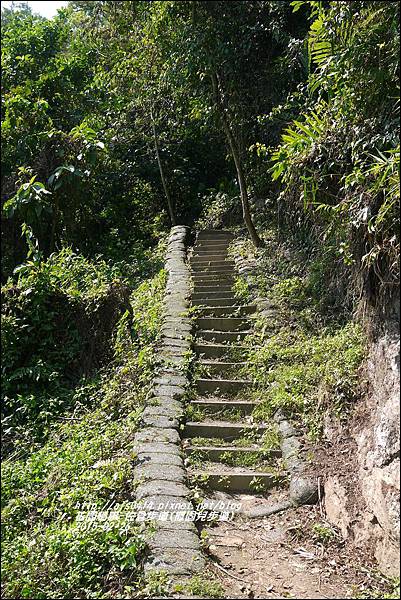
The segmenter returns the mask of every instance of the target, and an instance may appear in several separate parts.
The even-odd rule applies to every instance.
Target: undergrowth
[[[3,596],[9,598],[124,597],[127,585],[137,589],[141,578],[141,566],[144,544],[139,526],[117,520],[110,523],[108,529],[98,522],[85,529],[80,528],[79,511],[89,506],[93,510],[101,510],[106,504],[114,508],[134,499],[133,462],[133,439],[141,411],[148,394],[155,365],[155,345],[160,329],[160,310],[165,281],[165,272],[161,271],[155,277],[140,284],[129,297],[129,307],[117,321],[110,345],[111,363],[96,373],[94,378],[74,389],[75,411],[50,413],[53,421],[44,440],[30,451],[26,444],[21,444],[3,463],[2,483],[3,569]],[[19,426],[31,432],[30,415],[25,413],[25,423]]]
[[[231,252],[256,259],[257,269],[245,282],[235,286],[241,292],[246,288],[251,296],[264,298],[265,309],[261,311],[255,324],[254,333],[246,338],[248,349],[247,373],[255,384],[254,394],[260,402],[254,412],[254,418],[265,420],[269,418],[279,409],[291,416],[303,421],[311,437],[315,439],[321,436],[324,418],[327,412],[341,419],[345,417],[358,394],[358,369],[365,353],[365,338],[361,326],[353,321],[348,305],[341,306],[338,297],[331,297],[331,288],[325,286],[328,265],[325,257],[313,256],[307,261],[301,248],[290,250],[273,229],[265,232],[267,248],[253,252],[244,241],[232,248]]]

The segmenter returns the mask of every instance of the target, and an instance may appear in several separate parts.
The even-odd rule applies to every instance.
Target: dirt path
[[[313,529],[316,524],[324,524],[324,516],[319,506],[305,506],[265,518],[257,519],[248,519],[238,516],[231,522],[219,522],[215,526],[206,528],[208,553],[215,576],[222,584],[226,591],[226,597],[243,598],[355,598],[357,589],[369,586],[369,576],[366,566],[366,557],[358,555],[347,550],[340,536],[334,538],[327,543],[322,543]],[[257,496],[237,495],[230,497],[250,507],[281,500],[284,494],[277,492],[269,499]]]

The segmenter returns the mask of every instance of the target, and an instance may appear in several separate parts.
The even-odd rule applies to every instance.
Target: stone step
[[[248,380],[224,379],[218,379],[220,378],[213,379],[199,378],[195,380],[197,391],[202,394],[207,394],[226,393],[235,394],[248,388],[249,389],[252,385],[252,381]]]
[[[279,484],[278,478],[268,473],[261,471],[245,469],[241,467],[236,470],[233,467],[231,472],[227,469],[222,468],[217,465],[201,471],[193,471],[191,474],[192,477],[199,477],[199,479],[208,489],[216,491],[259,493],[264,492]]]
[[[196,324],[199,329],[214,330],[218,331],[237,332],[243,330],[247,327],[249,327],[249,320],[245,318],[241,317],[200,317],[196,319]]]
[[[247,353],[247,348],[242,346],[236,345],[214,344],[210,344],[194,343],[194,350],[197,354],[202,356],[207,359],[210,358],[222,358],[233,353],[240,355],[245,357]]]
[[[249,415],[258,404],[258,402],[253,402],[242,400],[219,399],[213,398],[210,399],[206,398],[199,398],[190,402],[195,407],[206,410],[210,414],[218,413],[225,410],[234,410],[239,412],[244,415]]]
[[[207,261],[212,259],[215,260],[223,261],[228,258],[227,249],[225,248],[211,250],[205,249],[204,250],[197,248],[199,249],[194,249],[194,254],[192,255],[192,259],[196,258],[200,260]]]
[[[213,273],[207,274],[201,273],[203,274],[192,274],[191,278],[195,285],[196,284],[206,286],[215,284],[225,286],[230,285],[231,289],[234,283],[234,277],[232,273]]]
[[[205,294],[209,295],[210,294],[221,295],[225,294],[232,295],[232,284],[229,283],[222,285],[218,282],[214,285],[210,285],[210,281],[209,284],[203,284],[194,283],[194,291],[192,297],[199,295]]]
[[[229,229],[219,229],[210,228],[206,229],[200,229],[197,234],[197,237],[202,237],[210,235],[220,236],[224,235],[228,237],[232,237],[233,239],[234,235],[233,232],[228,230]]]
[[[235,262],[231,259],[227,259],[217,256],[215,258],[207,257],[200,257],[196,256],[190,258],[190,264],[192,268],[205,267],[211,266],[222,267],[235,266]]]
[[[198,272],[192,272],[191,277],[193,281],[205,280],[220,281],[226,280],[228,279],[233,280],[234,276],[233,270],[228,271],[221,271],[215,272],[211,271],[205,272],[206,271]]]
[[[216,244],[217,243],[224,242],[228,244],[232,242],[234,236],[230,235],[217,235],[205,234],[199,235],[199,233],[196,237],[195,245],[196,243],[196,245],[204,243]]]
[[[207,265],[195,265],[191,264],[191,276],[210,275],[214,275],[227,274],[234,275],[234,265],[232,266],[226,264],[224,265],[217,265],[213,264]]]
[[[265,450],[259,446],[247,446],[247,447],[231,445],[219,446],[206,445],[206,446],[188,445],[184,447],[184,451],[187,456],[191,456],[193,454],[199,454],[207,460],[218,462],[225,453],[230,453],[235,459],[235,456],[247,455],[251,455],[256,453],[260,455],[261,459],[264,457],[271,458],[269,457],[280,458],[281,456],[281,450],[279,449]]]
[[[208,241],[212,243],[216,241],[225,241],[230,242],[233,240],[233,236],[229,235],[207,235],[205,234],[201,235],[197,234],[195,244],[198,244],[204,241]]]
[[[212,262],[225,262],[225,257],[222,253],[214,254],[210,254],[210,252],[204,252],[198,253],[192,255],[190,261],[191,264],[195,262],[195,263]]]
[[[196,257],[190,259],[190,265],[192,269],[197,268],[207,267],[211,266],[218,267],[234,268],[235,264],[234,261],[228,258],[219,258],[213,259],[202,257]]]
[[[231,294],[227,294],[227,298],[222,294],[218,296],[217,293],[211,297],[207,295],[203,294],[192,294],[192,306],[218,307],[234,307],[239,305],[239,300]]]
[[[208,305],[200,310],[200,315],[204,316],[217,317],[229,317],[234,315],[248,315],[256,313],[256,306],[252,305],[232,306],[234,305],[218,306]]]
[[[218,251],[223,249],[227,252],[229,246],[232,240],[224,240],[226,239],[219,240],[203,239],[199,239],[194,247],[198,250],[199,249],[203,250],[207,249],[209,251],[213,252],[217,250]]]
[[[198,330],[196,334],[198,342],[201,340],[211,342],[215,342],[216,344],[225,343],[231,344],[239,341],[244,339],[248,335],[253,332],[251,330],[247,330],[234,332],[225,331],[205,330]]]
[[[237,372],[241,369],[246,366],[247,362],[235,362],[221,361],[205,360],[201,360],[197,363],[206,369],[209,374],[219,374],[227,372],[225,371],[233,370]]]
[[[258,426],[253,425],[253,426],[242,423],[233,423],[225,421],[221,421],[211,420],[212,421],[192,422],[190,421],[185,424],[183,435],[184,438],[193,438],[197,437],[213,439],[234,440],[242,437],[244,433],[253,432],[258,435],[263,435],[268,428],[269,427],[260,425]]]

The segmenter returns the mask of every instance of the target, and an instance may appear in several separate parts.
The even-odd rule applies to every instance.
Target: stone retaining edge
[[[175,226],[171,230],[168,242],[165,265],[168,274],[163,307],[164,317],[158,354],[160,361],[160,371],[154,379],[151,397],[142,414],[142,426],[135,435],[134,442],[137,459],[134,469],[134,478],[137,483],[136,498],[146,504],[143,509],[165,510],[174,516],[177,507],[181,510],[193,510],[189,499],[190,491],[186,484],[186,475],[180,437],[180,422],[184,414],[184,397],[188,383],[185,365],[191,346],[191,320],[187,313],[191,291],[190,271],[186,261],[187,257],[186,242],[190,229],[185,226]],[[205,564],[196,528],[193,522],[162,520],[152,521],[152,532],[146,535],[149,554],[145,563],[145,573],[152,571],[164,571],[172,575],[187,576],[202,570]]]

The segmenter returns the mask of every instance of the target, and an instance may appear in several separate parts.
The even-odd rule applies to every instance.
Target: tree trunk
[[[153,135],[156,155],[158,165],[163,188],[166,198],[168,207],[168,211],[171,223],[172,226],[176,225],[176,221],[172,203],[170,194],[165,177],[164,170],[161,160],[159,148],[159,143],[157,134],[156,127],[153,115],[153,111],[151,109],[151,118]]]
[[[52,219],[52,223],[50,239],[50,247],[49,251],[50,253],[54,252],[56,243],[57,228],[59,216],[59,203],[57,197],[56,198],[55,203],[54,205]]]
[[[249,204],[249,200],[246,179],[242,165],[239,148],[225,111],[219,88],[219,82],[217,73],[212,73],[212,84],[215,97],[216,105],[218,109],[224,132],[228,141],[235,165],[237,173],[238,185],[239,183],[242,206],[244,220],[253,243],[257,247],[261,247],[264,245],[257,232],[252,220]]]

